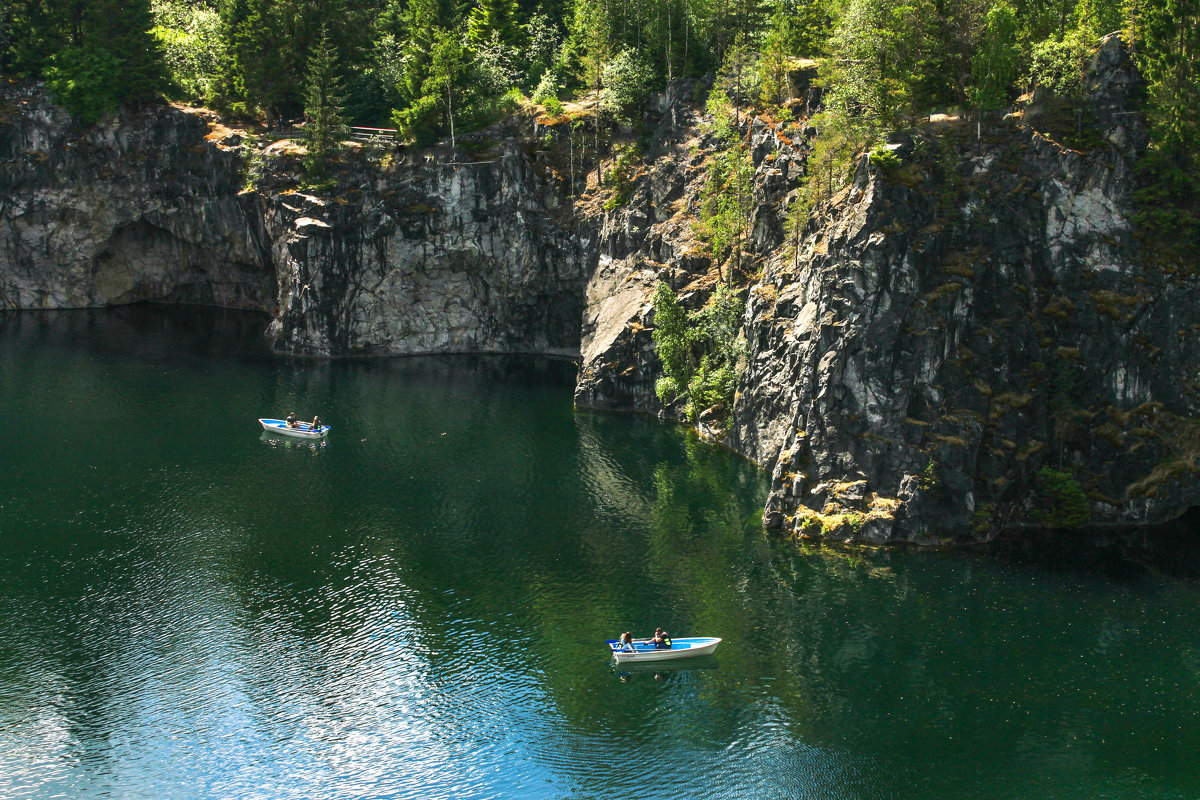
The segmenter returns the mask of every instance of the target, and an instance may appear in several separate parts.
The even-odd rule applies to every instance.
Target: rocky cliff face
[[[122,304],[147,300],[208,304],[247,309],[269,309],[273,303],[275,280],[255,199],[241,194],[241,159],[204,142],[208,130],[203,118],[163,107],[103,124],[85,132],[72,131],[69,115],[50,103],[36,87],[0,84],[0,269],[0,308],[80,308]]]
[[[696,234],[702,195],[715,142],[701,113],[705,91],[703,86],[683,85],[663,98],[661,120],[644,166],[627,203],[613,211],[591,217],[599,229],[598,266],[589,283],[581,349],[581,369],[575,397],[578,406],[604,409],[635,410],[679,419],[679,408],[666,408],[655,395],[655,382],[662,374],[651,337],[653,314],[651,298],[655,284],[663,280],[679,293],[684,306],[694,309],[704,304],[719,278],[706,247]],[[807,148],[803,137],[795,143],[781,132],[779,125],[751,117],[743,127],[754,172],[755,202],[746,249],[748,263],[763,261],[782,245],[788,198],[804,173]]]
[[[199,303],[263,311],[275,316],[267,334],[281,352],[312,355],[393,354],[445,352],[531,352],[576,356],[584,286],[595,258],[591,240],[573,226],[571,209],[554,171],[542,165],[539,149],[509,129],[471,154],[446,150],[386,154],[384,162],[355,151],[336,173],[334,190],[319,197],[296,188],[299,163],[284,147],[266,153],[265,174],[249,181],[246,140],[204,112],[159,108],[114,119],[85,132],[72,129],[70,118],[33,87],[9,85],[0,94],[0,166],[6,187],[0,200],[0,308],[81,308],[149,301]]]
[[[1115,36],[1100,46],[1090,67],[1084,113],[1066,115],[1037,96],[1017,114],[981,125],[951,119],[930,123],[894,141],[897,164],[885,170],[862,158],[851,186],[814,211],[797,247],[781,247],[783,208],[803,169],[805,152],[757,119],[746,132],[756,168],[757,206],[751,252],[762,258],[762,278],[748,287],[746,328],[749,353],[734,409],[732,431],[711,430],[733,448],[771,470],[773,483],[763,522],[794,535],[927,543],[986,539],[1019,526],[1126,525],[1165,521],[1197,502],[1199,350],[1192,335],[1200,321],[1191,298],[1199,285],[1186,271],[1139,262],[1131,227],[1133,166],[1146,142],[1135,102],[1140,83]],[[650,339],[653,320],[649,288],[658,279],[669,281],[693,308],[704,302],[714,281],[707,264],[690,258],[695,248],[657,199],[679,197],[694,217],[705,141],[697,136],[652,165],[627,209],[606,219],[599,268],[589,298],[578,404],[630,408],[670,415],[652,394],[659,369]]]
[[[810,222],[795,258],[773,258],[749,302],[750,356],[736,413],[735,446],[773,471],[766,523],[802,534],[838,535],[882,541],[984,538],[1011,526],[1146,523],[1168,518],[1197,501],[1195,423],[1200,352],[1192,334],[1198,323],[1194,276],[1135,261],[1130,222],[1133,164],[1146,140],[1138,116],[1127,113],[1139,83],[1114,36],[1097,51],[1089,75],[1087,108],[1075,124],[1074,147],[1053,139],[1071,130],[1043,126],[1047,119],[1009,120],[986,132],[974,126],[925,131],[897,142],[901,166],[886,171],[861,160],[853,185]]]
[[[1146,138],[1131,103],[1138,81],[1114,37],[1100,47],[1090,71],[1086,112],[1064,120],[1052,104],[1035,97],[1018,115],[979,126],[954,120],[929,123],[894,141],[888,167],[860,160],[851,186],[816,209],[800,235],[785,243],[783,219],[804,172],[807,135],[755,117],[742,127],[755,170],[756,206],[748,249],[756,271],[745,295],[748,353],[730,425],[702,417],[697,427],[771,470],[773,483],[763,522],[795,535],[924,542],[987,538],[1020,526],[1143,524],[1168,519],[1197,503],[1200,448],[1196,281],[1187,271],[1139,263],[1130,225],[1132,169]],[[606,212],[595,194],[579,203],[575,153],[566,179],[561,146],[528,135],[529,119],[477,138],[468,150],[354,152],[336,171],[334,189],[311,194],[298,187],[295,158],[268,151],[268,168],[248,192],[241,140],[200,114],[161,108],[81,134],[35,91],[8,86],[0,99],[0,307],[81,307],[149,300],[210,303],[270,312],[268,335],[280,352],[320,355],[527,351],[580,357],[577,405],[679,416],[653,394],[661,369],[651,340],[653,285],[666,280],[691,309],[704,304],[717,276],[694,231],[711,143],[693,87],[683,84],[661,100],[661,120],[624,204]]]
[[[294,353],[387,355],[444,352],[520,352],[575,356],[579,346],[579,326],[584,288],[594,260],[592,237],[573,228],[571,211],[554,172],[540,163],[538,149],[511,135],[470,156],[446,149],[412,153],[366,173],[367,182],[335,193],[342,203],[299,193],[273,194],[266,205],[265,225],[280,286],[276,319],[268,331],[278,349]]]

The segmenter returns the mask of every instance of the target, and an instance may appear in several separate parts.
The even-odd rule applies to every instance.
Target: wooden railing
[[[355,127],[353,125],[350,129],[352,138],[358,141],[383,143],[396,140],[397,129],[392,129],[361,127]]]
[[[393,129],[362,127],[350,127],[351,138],[365,143],[389,143],[396,140],[397,130]],[[267,132],[266,136],[273,140],[288,138],[297,139],[304,136],[304,128],[300,125],[287,124]]]

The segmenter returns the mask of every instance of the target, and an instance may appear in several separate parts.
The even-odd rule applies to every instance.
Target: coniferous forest
[[[392,127],[422,145],[490,124],[523,102],[533,101],[554,115],[571,99],[592,98],[601,111],[634,121],[644,99],[673,80],[714,75],[716,99],[735,108],[752,107],[788,118],[788,73],[805,59],[815,60],[824,94],[817,156],[862,151],[885,134],[934,111],[984,118],[998,114],[1020,95],[1040,87],[1068,105],[1081,91],[1082,68],[1101,36],[1121,31],[1146,81],[1145,106],[1152,141],[1141,166],[1143,223],[1191,246],[1200,234],[1194,205],[1200,205],[1200,0],[579,0],[139,0],[10,0],[0,10],[0,71],[17,79],[41,79],[83,125],[122,105],[173,99],[276,125],[317,109],[336,109],[338,114],[309,114],[321,127],[318,150],[345,125]]]

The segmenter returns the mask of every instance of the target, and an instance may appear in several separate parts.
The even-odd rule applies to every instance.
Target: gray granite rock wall
[[[517,139],[509,139],[487,158],[469,159],[448,150],[427,152],[372,173],[353,202],[341,204],[298,193],[273,197],[267,205],[266,224],[279,281],[278,314],[268,333],[278,350],[297,353],[389,355],[446,352],[519,352],[577,356],[583,289],[595,260],[592,237],[574,228],[551,174],[537,170]]]
[[[255,310],[269,309],[275,286],[255,199],[240,194],[241,161],[235,154],[206,145],[204,119],[164,107],[109,121],[83,132],[72,129],[70,118],[35,86],[6,84],[0,90],[0,212],[0,309],[97,307],[149,300],[200,303]]]
[[[293,354],[330,356],[462,352],[525,352],[577,356],[584,287],[595,262],[594,240],[585,226],[576,227],[554,171],[537,168],[537,150],[513,131],[480,155],[442,149],[387,153],[388,165],[356,152],[347,159],[334,190],[318,196],[299,190],[300,164],[282,145],[266,148],[266,173],[250,183],[246,141],[207,112],[161,107],[114,117],[83,131],[35,85],[5,84],[0,91],[0,244],[0,309],[99,307],[145,301],[206,304],[268,312],[275,318],[266,333],[277,351]]]
[[[900,168],[883,171],[862,158],[853,184],[808,225],[796,258],[773,258],[750,299],[747,326],[751,349],[729,443],[773,472],[765,523],[800,535],[926,542],[985,539],[1011,527],[1066,524],[1121,525],[1165,521],[1197,501],[1195,427],[1200,351],[1191,334],[1200,322],[1194,298],[1199,283],[1190,272],[1136,258],[1131,222],[1134,166],[1146,136],[1128,101],[1138,81],[1115,36],[1103,43],[1092,63],[1085,128],[1056,129],[1046,120],[991,121],[984,127],[947,121],[896,141]]]

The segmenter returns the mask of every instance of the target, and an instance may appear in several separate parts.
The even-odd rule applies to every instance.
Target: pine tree
[[[438,32],[432,53],[430,76],[425,82],[424,89],[426,95],[436,95],[438,99],[444,101],[445,117],[451,140],[451,147],[455,146],[455,114],[463,112],[460,86],[460,82],[470,66],[471,54],[462,44],[456,32],[443,30]]]
[[[785,21],[782,15],[777,14],[773,25],[764,42],[764,46],[757,65],[759,82],[761,89],[761,100],[768,105],[781,105],[790,99],[790,90],[788,72],[791,59],[786,46],[786,30],[784,26]]]
[[[323,30],[320,42],[311,55],[305,89],[305,112],[307,119],[305,130],[307,153],[305,164],[310,175],[323,175],[326,157],[349,132],[342,114],[343,90],[337,70],[335,53],[327,35]]]
[[[120,96],[122,100],[139,102],[155,98],[166,86],[162,53],[157,40],[153,35],[154,19],[148,0],[94,0],[89,6],[89,26],[92,38],[99,40],[121,60]]]
[[[521,39],[521,29],[517,23],[518,7],[516,0],[480,0],[468,16],[468,41],[475,46],[488,41],[495,35],[501,44],[511,47],[517,46]]]
[[[760,94],[758,63],[759,53],[739,34],[733,43],[726,51],[722,69],[717,77],[717,86],[721,88],[733,103],[735,110],[735,129],[740,123],[741,110]]]
[[[423,85],[429,74],[432,50],[440,31],[456,27],[457,19],[453,11],[453,3],[448,0],[410,0],[401,17],[401,25],[403,32],[402,61],[404,65],[398,92],[407,105],[415,104],[423,95]]]
[[[274,117],[294,78],[288,67],[285,54],[291,51],[282,34],[280,21],[274,14],[270,0],[223,0],[220,10],[226,53],[219,82],[223,103],[242,113],[265,110],[270,118]]]
[[[711,162],[706,184],[701,194],[701,220],[714,262],[719,266],[729,256],[724,280],[731,286],[736,272],[741,272],[743,246],[749,231],[754,201],[753,166],[747,153],[734,143]]]
[[[584,82],[592,87],[596,95],[597,104],[593,128],[593,152],[595,163],[597,185],[603,185],[602,160],[600,156],[603,121],[599,103],[604,71],[616,48],[616,37],[612,25],[612,16],[610,12],[614,4],[609,0],[578,0],[574,8],[571,31],[572,39],[583,54]]]

